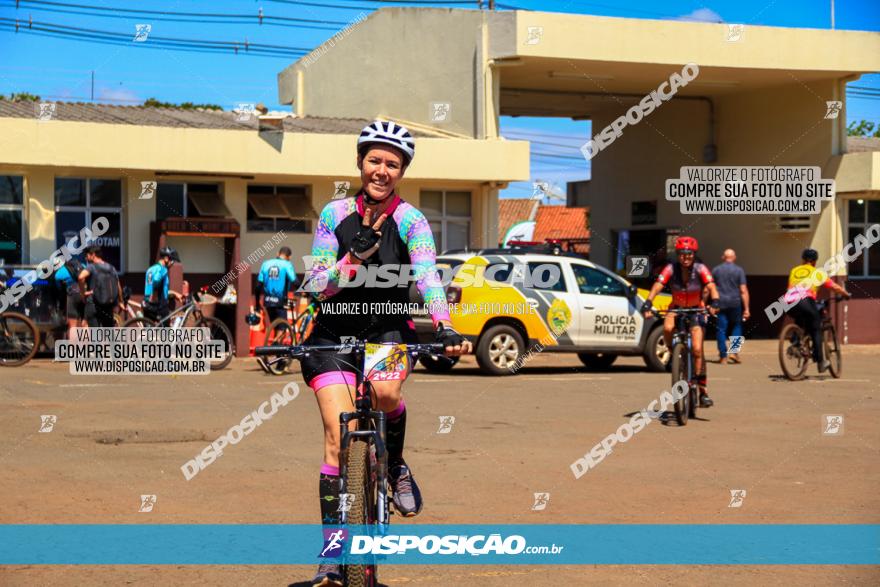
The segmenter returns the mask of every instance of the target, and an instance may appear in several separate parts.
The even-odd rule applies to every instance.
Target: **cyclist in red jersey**
[[[659,274],[647,297],[642,309],[646,317],[651,315],[652,302],[655,297],[667,284],[671,291],[673,300],[668,309],[683,308],[696,308],[705,307],[703,294],[704,288],[708,291],[712,301],[708,310],[714,317],[719,304],[719,294],[712,278],[711,270],[705,265],[695,261],[695,254],[698,249],[698,241],[694,238],[685,236],[677,238],[675,246],[679,261],[668,264]],[[700,393],[700,407],[711,407],[714,403],[708,395],[705,363],[703,351],[705,316],[700,316],[698,325],[693,328],[691,333],[693,342],[694,370],[697,374],[697,383]],[[665,317],[663,327],[664,340],[669,348],[675,327],[676,314],[670,310]]]

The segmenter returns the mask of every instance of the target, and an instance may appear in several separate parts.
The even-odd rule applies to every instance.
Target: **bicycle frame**
[[[363,371],[367,343],[360,341],[352,344],[329,345],[289,346],[270,346],[256,347],[254,351],[256,356],[280,356],[269,363],[289,358],[302,358],[311,352],[347,352],[354,358],[351,364],[355,365],[356,395],[354,402],[355,410],[351,412],[341,412],[340,417],[340,453],[339,462],[341,483],[340,494],[349,493],[347,462],[348,451],[352,441],[359,438],[371,439],[376,452],[377,498],[373,522],[386,527],[389,523],[388,492],[384,481],[387,477],[386,414],[380,410],[373,410],[373,391],[372,383]],[[444,346],[440,343],[407,345],[406,353],[412,360],[420,354],[444,354]],[[341,514],[341,524],[348,524],[347,512],[343,510]],[[349,423],[357,421],[357,430],[349,430]]]
[[[386,414],[380,410],[372,410],[373,389],[371,382],[363,377],[360,369],[356,373],[356,386],[355,411],[340,413],[340,456],[339,460],[341,484],[340,493],[349,493],[347,485],[348,481],[347,457],[350,444],[354,438],[371,438],[376,451],[377,479],[384,480],[387,476],[386,421]],[[377,486],[377,499],[375,521],[381,525],[388,525],[390,517],[386,484],[379,482]],[[359,350],[355,354],[358,364],[363,364],[364,350]],[[341,511],[341,524],[347,524],[347,510]],[[349,430],[349,422],[357,420],[357,430]]]
[[[158,321],[156,325],[161,326],[166,325],[166,323],[171,324],[174,317],[182,313],[183,315],[180,324],[185,324],[190,316],[199,311],[197,303],[189,296],[188,296],[185,304],[171,312],[164,318]]]

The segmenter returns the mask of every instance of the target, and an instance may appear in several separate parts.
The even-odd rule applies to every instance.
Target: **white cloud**
[[[718,13],[711,9],[707,8],[699,8],[688,14],[677,17],[676,20],[700,22],[719,23],[725,22],[723,19]]]
[[[104,87],[99,90],[98,98],[101,100],[110,100],[119,101],[125,103],[133,103],[142,101],[134,91],[124,88],[110,88]]]

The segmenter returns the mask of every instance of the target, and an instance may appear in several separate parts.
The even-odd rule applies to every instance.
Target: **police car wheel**
[[[617,355],[604,353],[578,353],[578,356],[582,363],[588,368],[592,370],[604,370],[610,368],[617,358]]]
[[[518,372],[517,360],[525,352],[525,345],[522,335],[513,327],[501,324],[493,326],[484,332],[477,345],[476,354],[477,361],[482,370],[493,375],[510,375]]]
[[[651,371],[658,372],[662,372],[668,370],[671,360],[671,354],[670,350],[666,345],[662,335],[662,327],[658,326],[651,331],[647,338],[644,351],[644,360],[647,366]]]

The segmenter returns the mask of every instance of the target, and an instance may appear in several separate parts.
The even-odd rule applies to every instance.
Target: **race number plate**
[[[405,379],[408,372],[408,363],[409,359],[405,351],[405,345],[393,344],[381,344],[367,343],[365,354],[365,372],[369,381],[389,381]]]

